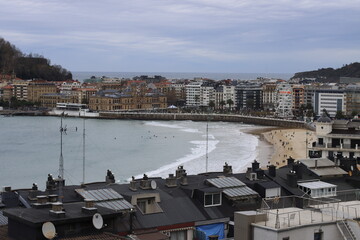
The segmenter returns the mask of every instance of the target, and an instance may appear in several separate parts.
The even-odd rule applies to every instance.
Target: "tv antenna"
[[[82,183],[85,184],[85,117],[83,120],[83,176]]]
[[[98,213],[96,213],[93,215],[92,222],[94,227],[99,230],[103,227],[103,220],[102,216]]]
[[[42,226],[42,232],[43,236],[47,239],[54,239],[56,235],[56,229],[53,223],[49,222],[45,222]]]

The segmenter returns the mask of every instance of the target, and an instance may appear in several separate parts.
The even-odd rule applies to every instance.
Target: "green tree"
[[[342,111],[340,110],[336,112],[335,118],[338,119],[344,119],[345,117]]]
[[[224,100],[222,100],[222,102],[221,100],[219,104],[221,107],[222,110],[223,108],[226,104]]]
[[[212,100],[210,100],[209,105],[209,106],[213,111],[215,107],[215,102]]]
[[[231,109],[231,107],[234,103],[232,99],[229,99],[225,102],[229,105],[229,109]]]

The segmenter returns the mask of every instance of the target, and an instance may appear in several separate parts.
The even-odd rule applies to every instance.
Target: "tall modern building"
[[[325,109],[330,116],[333,117],[335,116],[337,111],[342,111],[344,114],[346,111],[345,98],[345,94],[343,90],[332,90],[328,89],[330,90],[316,90],[314,94],[314,103],[315,113],[319,116],[321,115],[324,109]]]
[[[238,85],[236,88],[237,109],[249,109],[258,110],[263,109],[263,98],[262,87],[259,85]]]

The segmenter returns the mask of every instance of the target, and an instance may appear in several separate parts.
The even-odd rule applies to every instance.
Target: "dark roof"
[[[25,222],[30,225],[40,225],[46,222],[53,222],[56,226],[56,223],[61,223],[73,221],[91,221],[94,213],[86,213],[82,212],[82,208],[86,205],[82,202],[72,203],[62,205],[66,213],[64,217],[58,217],[50,215],[49,212],[50,208],[44,208],[40,209],[34,208],[12,208],[4,210],[4,215],[12,219],[16,219],[22,222]],[[99,213],[105,218],[111,217],[116,215],[116,212],[112,210],[107,208],[97,207]]]
[[[317,119],[317,122],[330,123],[332,120],[327,116],[325,112],[324,112],[321,117]]]

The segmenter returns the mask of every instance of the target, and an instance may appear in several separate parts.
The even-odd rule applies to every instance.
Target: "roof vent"
[[[131,179],[129,189],[133,191],[136,191],[137,190],[136,185],[135,177],[133,175],[132,177],[132,181]]]
[[[170,177],[166,178],[166,183],[164,184],[168,187],[176,187],[177,185],[177,180],[174,176],[174,174],[169,174],[169,176]]]
[[[223,167],[223,173],[226,174],[232,174],[232,167],[230,164],[229,166],[227,162],[225,162],[225,165]]]
[[[140,188],[145,190],[147,189],[151,189],[151,182],[149,180],[147,175],[145,173],[143,177],[143,178],[140,182]]]
[[[106,178],[105,180],[107,184],[114,183],[115,183],[115,179],[114,175],[111,170],[108,169],[107,172]]]
[[[63,211],[63,204],[60,202],[54,202],[56,203],[52,203],[52,208],[49,212],[50,216],[53,216],[58,218],[66,216],[65,215],[65,211]]]
[[[97,212],[97,208],[95,208],[94,200],[92,199],[84,199],[85,205],[86,206],[82,207],[82,212],[84,213],[88,213],[93,214]]]

